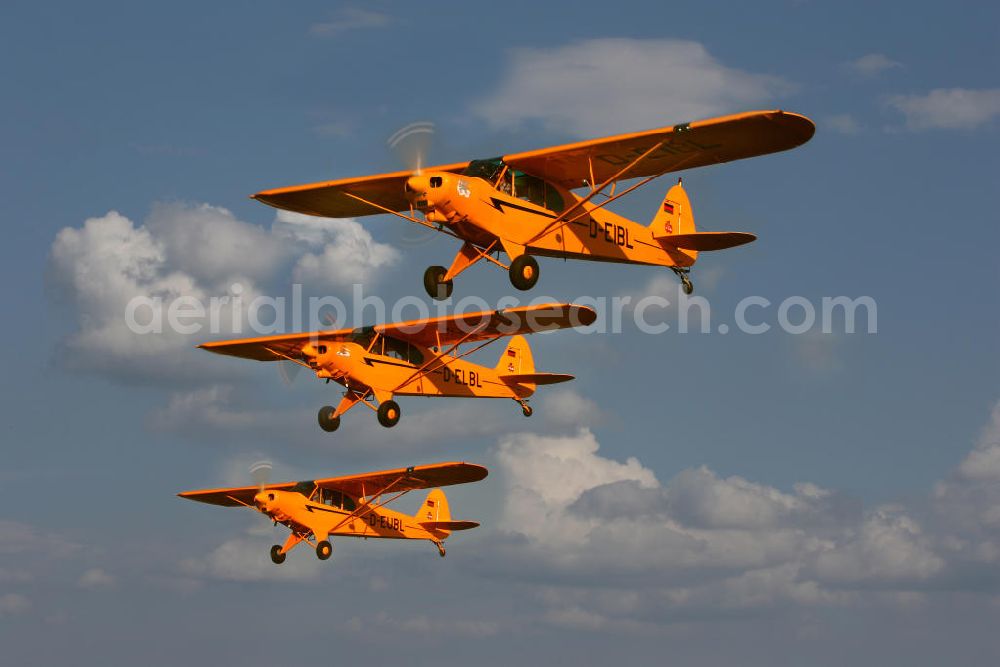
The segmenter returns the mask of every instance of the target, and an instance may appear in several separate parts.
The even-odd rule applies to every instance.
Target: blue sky
[[[1000,112],[996,8],[987,3],[880,5],[807,2],[670,4],[505,3],[480,10],[457,4],[260,4],[18,4],[5,6],[0,24],[0,190],[4,194],[3,295],[12,312],[3,330],[5,455],[0,487],[0,641],[13,663],[131,664],[140,649],[152,664],[237,660],[248,665],[295,659],[432,657],[436,663],[633,659],[647,663],[668,653],[684,664],[881,662],[995,664],[1000,555],[1000,431],[995,190]],[[508,403],[402,400],[403,419],[391,433],[359,413],[331,437],[315,428],[315,409],[337,394],[303,375],[287,387],[271,367],[212,357],[193,349],[200,336],[135,337],[122,328],[123,302],[149,292],[219,295],[235,280],[262,294],[285,295],[298,276],[311,294],[351,295],[349,275],[363,276],[365,293],[391,300],[422,293],[420,277],[428,264],[446,264],[456,249],[450,239],[416,237],[402,222],[382,216],[326,225],[310,239],[305,226],[247,198],[262,188],[398,169],[385,140],[405,123],[429,119],[438,127],[431,159],[448,163],[757,108],[783,108],[809,115],[819,126],[815,139],[793,152],[683,173],[700,229],[754,231],[755,244],[702,258],[693,276],[719,321],[728,321],[742,298],[871,296],[879,306],[877,334],[644,334],[629,326],[620,334],[558,333],[530,341],[541,369],[576,374],[577,382],[538,395],[530,422]],[[245,480],[250,462],[269,457],[282,480],[457,458],[482,463],[492,471],[483,483],[449,492],[454,512],[484,525],[453,540],[444,561],[425,545],[338,541],[333,559],[321,564],[305,550],[275,569],[265,555],[279,534],[258,516],[181,502],[176,491]],[[536,295],[564,299],[676,294],[672,275],[646,268],[542,260]],[[457,280],[456,295],[495,301],[511,294],[506,275],[477,266]],[[650,219],[671,180],[669,176],[613,206],[637,221]]]

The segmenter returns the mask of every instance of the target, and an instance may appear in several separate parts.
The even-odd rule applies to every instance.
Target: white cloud
[[[311,34],[319,36],[334,36],[343,33],[361,29],[383,28],[390,24],[392,18],[388,15],[377,11],[354,7],[345,7],[335,14],[329,20],[312,24],[308,29]]]
[[[116,211],[86,221],[81,228],[63,228],[56,236],[49,255],[49,284],[58,300],[73,307],[78,317],[78,330],[65,338],[60,360],[68,367],[98,372],[129,381],[191,380],[203,376],[207,367],[216,374],[214,363],[190,348],[213,334],[252,335],[248,310],[265,289],[278,297],[286,293],[288,277],[304,283],[306,288],[327,292],[356,282],[371,283],[400,256],[393,247],[375,242],[369,233],[352,220],[333,220],[279,213],[270,230],[238,220],[226,209],[203,204],[157,204],[144,224],[136,224]],[[258,319],[263,326],[284,329],[294,320],[290,305],[277,318],[272,308],[261,301]],[[155,313],[160,313],[159,332],[137,333],[126,320],[128,309],[138,296],[142,304],[134,312],[134,324],[156,326]],[[193,334],[170,326],[170,308],[179,305],[196,314],[179,320],[193,326]],[[233,364],[218,364],[220,372],[238,373],[243,369]]]
[[[960,464],[958,471],[961,476],[968,480],[1000,482],[1000,402],[992,408],[990,422],[984,429],[975,447]]]
[[[116,582],[116,578],[101,568],[93,568],[85,571],[78,580],[78,585],[82,588],[92,589],[107,588],[113,586]]]
[[[288,554],[285,562],[277,566],[270,560],[269,551],[274,541],[251,530],[244,535],[228,539],[205,556],[185,559],[180,562],[179,569],[183,575],[196,578],[244,582],[301,582],[316,579],[322,572],[321,567],[331,563],[318,560],[311,546],[306,543],[300,544]],[[283,533],[278,541],[282,543],[286,537]]]
[[[582,41],[555,48],[519,48],[511,51],[507,71],[495,91],[474,104],[471,110],[495,127],[516,127],[525,121],[541,121],[551,130],[568,131],[583,138],[657,127],[743,110],[756,105],[766,105],[790,90],[792,85],[779,77],[749,72],[725,66],[713,57],[700,42],[671,39],[602,38]]]
[[[885,55],[880,53],[869,53],[845,64],[846,67],[855,73],[865,77],[873,77],[886,71],[896,68],[902,67],[902,64],[889,58]]]
[[[281,238],[256,225],[240,221],[227,209],[206,204],[160,203],[154,205],[143,227],[162,247],[162,255],[172,269],[192,277],[197,284],[210,285],[230,282],[247,281],[254,283],[266,283],[276,276],[293,251]]]
[[[256,410],[235,410],[230,407],[233,387],[229,385],[214,385],[190,391],[173,393],[165,407],[155,410],[150,417],[150,426],[155,430],[166,432],[187,431],[191,430],[214,433],[237,430],[245,430],[257,427],[267,416]]]
[[[718,529],[738,529],[780,527],[788,524],[795,515],[811,511],[816,501],[827,497],[830,493],[811,485],[801,485],[794,494],[784,493],[772,487],[751,482],[737,476],[722,479],[704,465],[696,469],[683,470],[669,484],[666,490],[666,499],[672,514],[688,526],[699,528]]]
[[[988,595],[1000,585],[994,571],[1000,560],[1000,470],[993,468],[993,450],[1000,447],[1000,402],[977,445],[950,479],[939,484],[927,504],[881,505],[863,512],[859,503],[809,482],[796,483],[789,492],[737,476],[722,477],[705,466],[681,471],[665,484],[635,458],[622,463],[602,456],[592,432],[583,428],[570,437],[515,433],[501,439],[496,453],[498,478],[506,481],[498,538],[487,543],[481,567],[532,583],[542,576],[548,585],[539,594],[541,620],[556,625],[597,630],[643,632],[670,619],[692,618],[734,610],[757,611],[783,606],[887,604],[906,606],[954,590],[976,590]]]
[[[390,245],[376,242],[368,231],[354,219],[337,219],[319,218],[280,210],[273,228],[278,235],[305,241],[312,246],[322,246],[322,251],[318,253],[306,253],[299,258],[293,270],[293,276],[296,282],[324,287],[334,287],[355,283],[369,283],[383,270],[395,264],[400,258],[399,252]]]
[[[590,426],[603,420],[604,414],[597,403],[583,396],[571,389],[557,389],[545,391],[542,395],[536,412],[550,424],[567,427]]]
[[[917,522],[899,507],[886,506],[877,509],[869,514],[860,526],[852,531],[852,535],[832,548],[818,553],[815,560],[814,571],[820,581],[841,584],[864,584],[889,587],[901,583],[922,582],[941,572],[945,565],[944,560],[934,552],[930,540]]]
[[[888,97],[887,104],[904,115],[906,128],[912,130],[943,129],[957,129],[970,130],[987,124],[1000,114],[1000,89],[974,89],[953,88],[949,89],[935,89],[924,95],[897,95]]]

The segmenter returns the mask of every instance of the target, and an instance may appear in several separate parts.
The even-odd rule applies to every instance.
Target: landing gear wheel
[[[681,275],[682,286],[683,290],[686,295],[690,295],[694,292],[694,287],[692,282],[686,274]]]
[[[322,540],[316,544],[316,555],[319,560],[327,560],[332,555],[332,546],[330,542],[326,540]]]
[[[531,417],[533,413],[533,409],[529,406],[525,404],[524,404],[520,407],[522,408],[522,412],[525,417]]]
[[[424,273],[423,281],[425,289],[429,296],[435,300],[444,300],[450,297],[453,291],[453,280],[442,281],[447,272],[445,268],[441,266],[429,266]]]
[[[401,414],[399,406],[394,400],[387,400],[380,404],[377,411],[378,422],[385,427],[392,427],[399,421]]]
[[[529,255],[524,254],[513,260],[509,268],[509,277],[512,284],[515,288],[523,291],[530,290],[537,282],[539,275],[539,269],[537,261]]]
[[[273,545],[270,550],[270,558],[274,564],[282,564],[285,560],[287,554],[281,552],[282,547],[279,545]]]
[[[445,557],[446,555],[446,551],[445,546],[441,543],[437,542],[435,543],[438,549],[440,557]]]
[[[327,432],[332,432],[337,430],[340,425],[340,416],[334,418],[335,408],[331,406],[324,406],[319,410],[318,417],[318,422],[321,429]]]

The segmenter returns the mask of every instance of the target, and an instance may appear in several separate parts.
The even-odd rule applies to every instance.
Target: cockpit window
[[[367,350],[370,346],[376,335],[373,325],[354,329],[350,335],[350,340],[355,343],[361,346]]]
[[[388,337],[384,337],[384,354],[391,357],[402,360],[415,365],[419,365],[423,363],[423,356],[416,347],[409,343]]]
[[[513,192],[515,196],[555,212],[561,212],[564,207],[564,202],[558,190],[540,178],[514,170],[513,175]]]
[[[544,180],[517,170],[508,169],[502,158],[473,160],[462,173],[467,176],[481,178],[489,182],[502,192],[510,194],[555,212],[561,212],[565,207],[564,201],[558,190]]]
[[[353,512],[356,508],[356,504],[354,500],[347,495],[337,490],[331,489],[324,489],[320,491],[318,502],[335,508]]]
[[[481,178],[491,183],[493,183],[505,165],[501,157],[497,158],[474,160],[463,170],[462,175]]]

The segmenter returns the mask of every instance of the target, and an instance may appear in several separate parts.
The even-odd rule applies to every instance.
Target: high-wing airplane
[[[211,352],[261,361],[290,361],[314,371],[317,378],[342,384],[346,389],[338,407],[324,406],[318,413],[320,428],[331,433],[339,427],[341,416],[359,403],[374,410],[382,426],[392,427],[400,420],[401,410],[393,398],[398,395],[513,399],[528,417],[534,412],[527,402],[538,386],[573,380],[573,375],[536,372],[531,351],[523,334],[592,324],[597,318],[594,309],[571,304],[543,304],[346,329],[204,343],[198,346]],[[465,357],[503,337],[512,337],[494,368],[468,362]],[[458,353],[459,346],[474,344],[471,349]]]
[[[328,181],[261,191],[252,197],[274,207],[306,214],[336,218],[388,213],[454,237],[463,243],[448,268],[431,265],[424,274],[424,286],[431,298],[444,299],[451,295],[454,277],[484,259],[508,271],[511,283],[519,290],[531,289],[539,278],[538,256],[662,266],[675,271],[689,295],[694,289],[688,274],[700,252],[730,248],[753,241],[757,237],[747,232],[697,232],[691,203],[680,181],[669,190],[649,223],[638,223],[611,212],[605,206],[664,174],[787,150],[807,142],[816,131],[813,122],[804,116],[778,110],[749,112],[485,159],[434,166],[421,169]],[[617,193],[617,183],[636,178],[642,179]],[[510,260],[508,265],[500,260],[501,250]]]
[[[275,565],[284,562],[289,551],[302,541],[312,544],[319,560],[327,560],[332,553],[331,536],[428,540],[436,545],[441,556],[446,556],[444,542],[451,532],[478,527],[478,522],[452,520],[446,496],[438,487],[479,481],[488,475],[487,468],[469,463],[450,462],[323,479],[242,487],[187,491],[177,494],[183,498],[223,506],[245,506],[258,511],[291,530],[284,544],[271,546],[270,556]],[[386,507],[412,490],[432,489],[415,515],[406,515]]]

